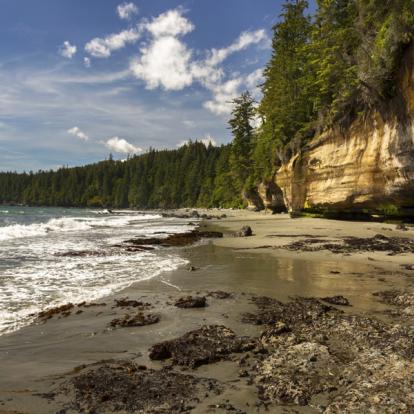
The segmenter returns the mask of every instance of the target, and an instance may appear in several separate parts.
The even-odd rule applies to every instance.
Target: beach
[[[312,413],[357,412],[409,412],[414,405],[412,392],[413,352],[412,338],[413,320],[413,255],[408,244],[414,241],[414,229],[398,230],[395,224],[328,220],[305,218],[292,219],[286,214],[275,215],[247,211],[218,210],[198,212],[214,216],[201,221],[199,230],[224,232],[224,237],[203,239],[183,247],[170,247],[187,263],[172,271],[166,271],[154,278],[137,282],[119,292],[89,303],[76,304],[0,338],[0,413],[148,412],[241,413]],[[129,389],[103,395],[99,384],[109,384],[114,372],[121,378],[129,374]],[[157,316],[150,325],[124,327],[121,322],[138,313]],[[207,306],[184,308],[176,306],[178,299],[188,296],[205,298]],[[371,391],[363,393],[364,370],[359,373],[354,362],[361,364],[364,359],[372,375]],[[137,396],[131,389],[141,381],[160,389],[154,394]],[[233,237],[246,224],[254,230],[252,237]],[[398,303],[399,296],[373,295],[396,290],[405,297],[404,307]],[[392,364],[405,367],[398,377],[393,376]],[[351,306],[338,305],[342,296]],[[85,394],[85,385],[98,384]],[[163,352],[151,348],[161,343]],[[390,402],[387,392],[392,393],[394,400]],[[167,342],[182,337],[179,343]],[[377,388],[385,381],[387,387]],[[345,404],[341,409],[337,399]]]

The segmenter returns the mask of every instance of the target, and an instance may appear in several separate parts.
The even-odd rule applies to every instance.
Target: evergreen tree
[[[264,71],[265,81],[262,88],[263,92],[263,98],[259,106],[259,112],[263,121],[262,127],[257,139],[253,156],[257,167],[255,171],[256,179],[265,178],[274,170],[276,161],[276,148],[287,144],[300,135],[307,127],[313,113],[310,85],[313,81],[313,76],[310,70],[309,59],[307,51],[311,29],[310,17],[306,15],[307,1],[301,0],[284,3],[280,22],[273,27],[272,56]]]
[[[233,100],[234,107],[232,113],[229,123],[233,136],[233,141],[231,147],[230,165],[235,181],[235,187],[241,191],[245,185],[247,179],[250,175],[252,170],[251,155],[253,143],[254,130],[252,124],[254,120],[256,111],[254,104],[256,103],[249,92],[245,92],[239,97]]]

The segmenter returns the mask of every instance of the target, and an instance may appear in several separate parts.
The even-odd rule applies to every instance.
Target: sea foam
[[[35,223],[27,225],[17,224],[13,224],[6,226],[0,227],[0,241],[20,238],[31,237],[44,236],[51,232],[66,232],[83,231],[88,230],[94,227],[120,227],[128,225],[131,221],[145,221],[161,217],[157,215],[139,214],[141,215],[112,216],[105,219],[97,218],[76,218],[72,217],[54,218],[45,223]]]

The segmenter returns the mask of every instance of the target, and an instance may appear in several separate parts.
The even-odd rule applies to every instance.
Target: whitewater
[[[174,251],[159,250],[130,253],[111,247],[129,238],[160,236],[192,230],[194,226],[188,225],[188,221],[174,218],[166,218],[159,214],[135,211],[117,211],[81,209],[12,207],[0,207],[0,335],[12,332],[32,322],[36,313],[43,310],[71,302],[75,303],[96,300],[123,289],[134,283],[162,275],[166,271],[174,270],[187,262]],[[85,256],[62,256],[61,253],[87,251],[98,253]]]

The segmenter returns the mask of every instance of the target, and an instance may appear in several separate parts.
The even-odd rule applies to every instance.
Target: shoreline
[[[148,358],[148,349],[156,343],[173,339],[206,325],[224,325],[241,337],[259,338],[264,326],[243,323],[241,315],[255,312],[254,298],[264,295],[288,304],[292,296],[320,297],[340,295],[349,299],[353,307],[336,307],[347,314],[373,317],[388,324],[396,321],[383,312],[394,308],[373,296],[374,292],[396,289],[412,292],[414,272],[401,267],[413,258],[409,254],[388,256],[386,252],[368,252],[346,255],[323,251],[290,251],[280,247],[308,237],[304,236],[343,238],[350,234],[367,238],[379,233],[392,237],[414,238],[412,231],[404,232],[395,230],[395,226],[378,223],[342,222],[313,219],[291,219],[286,215],[273,216],[260,213],[226,211],[227,217],[220,220],[203,220],[201,230],[224,230],[228,237],[179,249],[179,254],[188,259],[195,272],[181,268],[146,281],[140,281],[118,293],[98,300],[106,305],[77,308],[68,316],[57,315],[43,323],[33,324],[13,333],[0,337],[0,367],[4,374],[0,380],[0,413],[50,413],[65,409],[67,413],[76,412],[67,407],[74,395],[62,395],[58,390],[90,364],[102,364],[104,360],[127,360],[157,370],[166,365]],[[191,412],[237,412],[221,406],[227,398],[233,407],[245,413],[265,412],[265,407],[254,403],[259,401],[256,386],[240,377],[240,360],[232,356],[223,361],[205,365],[195,370],[177,369],[188,374],[212,378],[222,384],[222,392],[202,400]],[[135,312],[133,308],[115,307],[115,301],[127,296],[132,300],[141,300],[151,305],[150,312],[160,316],[160,321],[152,325],[128,328],[109,328],[110,321]],[[175,300],[186,295],[206,296],[208,307],[199,309],[180,309],[174,306]],[[255,236],[235,239],[229,235],[245,224],[251,225]],[[293,408],[301,412],[316,412],[312,404],[304,406],[296,404]],[[232,296],[222,299],[210,295],[217,291],[229,292]],[[290,412],[285,404],[275,404],[273,412]],[[412,318],[398,322],[412,326]]]

